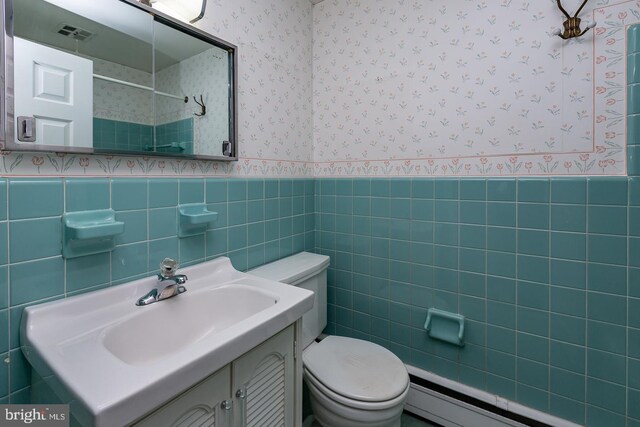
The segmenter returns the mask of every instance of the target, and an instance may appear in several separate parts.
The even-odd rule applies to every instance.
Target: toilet
[[[309,389],[311,405],[316,421],[324,427],[399,427],[404,404],[409,390],[409,378],[406,368],[400,359],[387,349],[377,344],[358,339],[336,336],[328,336],[319,342],[315,342],[325,328],[327,321],[327,270],[330,257],[322,255],[303,252],[265,265],[249,272],[257,276],[309,289],[315,293],[313,308],[302,317],[304,379]]]

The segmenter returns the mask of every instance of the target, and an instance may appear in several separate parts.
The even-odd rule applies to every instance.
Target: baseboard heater
[[[579,425],[489,393],[445,378],[413,366],[407,365],[411,381],[410,391],[404,409],[409,412],[445,427],[487,427],[508,426],[519,427],[523,426],[540,427],[579,427]]]

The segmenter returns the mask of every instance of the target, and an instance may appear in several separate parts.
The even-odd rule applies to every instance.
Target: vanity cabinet
[[[223,402],[229,402],[230,374],[231,370],[229,364],[200,383],[154,412],[135,425],[141,427],[164,426],[193,426],[198,425],[216,427],[221,426],[225,427],[230,425],[229,421],[232,414],[223,408]]]
[[[284,426],[293,426],[296,413],[295,405],[299,401],[296,397],[296,374],[297,364],[295,360],[295,326],[291,325],[235,360],[135,424],[136,427],[180,426],[241,427]]]

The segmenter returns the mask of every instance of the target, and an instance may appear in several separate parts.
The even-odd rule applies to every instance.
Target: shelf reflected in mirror
[[[7,35],[14,43],[15,69],[15,116],[22,119],[15,122],[5,144],[7,149],[20,150],[109,153],[176,156],[230,160],[236,160],[235,97],[236,47],[131,0],[93,0],[90,5],[72,0],[33,0],[29,1],[14,1],[14,35]],[[25,118],[34,124],[34,138],[20,141],[24,133],[19,131],[31,123],[24,122]]]

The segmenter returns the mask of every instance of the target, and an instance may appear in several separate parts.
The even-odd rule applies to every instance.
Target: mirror
[[[7,115],[5,148],[13,150],[35,150],[153,155],[225,160],[237,160],[235,117],[235,46],[225,42],[131,0],[94,0],[87,2],[72,0],[5,0],[5,16],[13,16],[6,29],[6,39],[13,42],[13,56],[7,54],[6,69],[8,102],[13,101],[14,115]]]
[[[179,152],[188,154],[195,153],[211,156],[223,156],[222,143],[208,145],[207,141],[230,141],[228,128],[230,119],[228,102],[229,96],[229,57],[226,51],[162,23],[154,22],[155,76],[155,110],[156,152]]]

